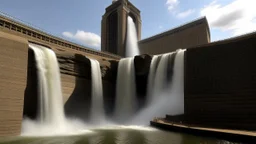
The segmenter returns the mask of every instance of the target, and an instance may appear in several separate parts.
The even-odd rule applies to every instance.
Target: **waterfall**
[[[39,98],[38,99],[40,107],[39,108],[39,114],[38,119],[39,120],[35,121],[25,118],[22,123],[21,135],[30,136],[34,135],[37,136],[43,136],[66,135],[73,135],[90,132],[90,131],[85,130],[85,125],[77,119],[68,119],[65,117],[63,100],[61,87],[60,74],[58,62],[56,56],[54,52],[48,48],[38,45],[30,43],[29,46],[34,52],[35,56],[37,70],[38,82],[38,94]]]
[[[174,53],[169,53],[157,56],[153,56],[150,67],[150,71],[148,79],[147,96],[147,105],[132,121],[133,124],[147,124],[149,120],[155,117],[162,117],[167,114],[174,115],[178,115],[184,113],[184,75],[184,50],[179,50]]]
[[[169,87],[170,97],[171,104],[170,108],[173,110],[168,114],[175,115],[184,114],[184,54],[185,50],[178,50],[176,55],[174,65],[173,78],[171,84],[167,87]]]
[[[90,59],[91,64],[91,68],[92,86],[92,103],[90,117],[92,123],[97,124],[101,123],[105,121],[105,116],[103,102],[103,98],[102,83],[102,79],[100,65],[98,61],[93,59]]]
[[[128,16],[127,21],[128,21],[127,24],[127,32],[126,47],[126,57],[132,57],[139,54],[138,44],[137,33],[135,24],[133,20],[130,16]]]
[[[148,105],[153,101],[153,97],[151,96],[153,96],[154,82],[156,71],[158,65],[158,61],[160,57],[161,56],[153,56],[151,61],[149,74],[148,77],[147,92],[147,105]]]
[[[115,117],[117,121],[122,122],[127,120],[132,117],[135,112],[136,108],[137,101],[136,96],[136,90],[135,77],[134,58],[132,57],[130,58],[125,58],[120,60],[118,66],[118,70],[116,87],[116,91],[115,110]]]
[[[159,96],[159,95],[167,84],[167,74],[168,60],[169,54],[164,54],[163,56],[162,54],[160,61],[156,70],[155,77],[153,81],[151,82],[153,86],[152,92],[153,96]],[[152,97],[152,101],[154,101],[154,98],[156,97]]]
[[[39,107],[40,113],[40,118],[39,118],[42,123],[47,123],[57,125],[62,125],[64,122],[65,118],[63,106],[63,100],[61,87],[60,74],[58,62],[55,53],[51,50],[45,47],[39,45],[33,44],[29,44],[29,47],[34,51],[39,80],[38,81],[38,88],[40,99],[40,109]]]

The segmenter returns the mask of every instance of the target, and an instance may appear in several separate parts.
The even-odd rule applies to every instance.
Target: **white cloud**
[[[172,13],[175,17],[180,18],[184,18],[190,15],[196,11],[193,9],[189,9],[183,12],[179,12],[179,6],[178,6],[180,2],[179,0],[167,0],[166,2],[167,8],[168,6],[168,11]]]
[[[69,32],[63,32],[62,35],[68,38],[73,38],[73,34]]]
[[[204,6],[205,7],[201,9],[200,15],[201,13],[201,16],[206,16],[210,25],[210,27],[224,31],[231,31],[234,36],[239,35],[250,32],[256,30],[256,12],[255,8],[256,4],[256,0],[235,0],[232,2],[226,5],[222,5],[217,1],[216,0],[214,1],[208,5]]]
[[[172,11],[179,3],[179,1],[177,0],[167,0],[166,3],[167,6],[169,11]]]
[[[158,28],[161,29],[164,27],[161,25],[160,24]]]
[[[63,32],[62,35],[66,37],[77,41],[85,45],[95,48],[100,49],[101,41],[101,37],[98,35],[94,33],[82,31],[83,30],[79,30],[74,34],[70,32]]]
[[[188,9],[188,10],[178,13],[177,16],[179,18],[183,18],[187,17],[195,12],[195,9]]]

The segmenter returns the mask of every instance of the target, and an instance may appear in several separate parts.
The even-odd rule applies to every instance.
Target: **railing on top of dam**
[[[11,16],[7,14],[0,11],[0,27],[3,27],[20,33],[37,39],[54,44],[56,44],[65,47],[81,51],[95,55],[116,59],[120,59],[121,57],[117,55],[111,53],[98,51],[69,41],[63,38],[61,38],[43,30],[33,25],[23,21],[17,18]]]

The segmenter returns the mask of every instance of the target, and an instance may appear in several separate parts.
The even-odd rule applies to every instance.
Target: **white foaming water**
[[[149,74],[148,76],[147,91],[147,105],[151,104],[153,97],[152,99],[153,94],[154,82],[155,75],[157,67],[157,63],[159,56],[153,56],[151,61]]]
[[[107,124],[103,126],[95,126],[87,127],[91,130],[100,130],[98,129],[106,130],[114,130],[127,129],[131,129],[143,131],[156,131],[158,130],[154,128],[149,126],[137,125],[125,125],[111,124]]]
[[[88,129],[87,125],[86,125],[81,121],[77,119],[66,119],[65,121],[65,125],[61,126],[63,127],[56,126],[52,124],[43,123],[36,121],[35,121],[28,119],[24,119],[22,122],[22,127],[21,136],[33,136],[37,137],[54,136],[60,136],[79,135],[90,134],[94,133],[93,131],[89,130]]]
[[[93,124],[103,124],[105,121],[105,116],[103,100],[102,82],[102,79],[100,65],[98,61],[96,60],[90,59],[91,64],[91,68],[92,84],[92,103],[90,117],[92,125]]]
[[[45,47],[39,45],[33,44],[29,44],[29,48],[30,48],[34,51],[38,75],[38,89],[39,93],[38,94],[40,98],[38,99],[40,104],[39,111],[40,113],[38,121],[33,121],[28,119],[24,119],[22,123],[22,133],[21,135],[42,136],[65,135],[76,134],[88,132],[84,130],[84,125],[80,122],[76,120],[74,121],[67,120],[64,113],[63,100],[61,87],[60,74],[58,62],[55,53],[51,50]]]
[[[174,72],[172,82],[170,85],[169,89],[171,104],[172,104],[171,107],[172,111],[168,113],[174,115],[184,114],[184,54],[185,50],[180,50],[176,52],[178,53],[177,54],[175,59],[174,68]]]
[[[163,92],[162,91],[167,84],[167,80],[166,82],[167,77],[167,73],[168,61],[169,55],[173,54],[172,53],[170,54],[166,54],[162,55],[157,68],[156,71],[155,75],[151,74],[155,77],[148,83],[152,83],[149,85],[153,85],[152,91],[152,95],[151,99],[149,103],[151,103],[156,100],[154,99],[159,99],[159,94]]]
[[[51,50],[45,47],[38,45],[33,44],[29,44],[29,47],[34,51],[35,55],[35,59],[37,64],[38,74],[38,82],[40,101],[40,121],[43,123],[51,123],[57,125],[62,125],[64,122],[65,118],[63,104],[63,100],[61,86],[59,67],[57,59],[55,53]]]
[[[136,95],[135,77],[134,58],[132,57],[130,58],[125,58],[120,60],[118,66],[118,70],[116,87],[116,91],[115,110],[115,118],[118,122],[122,122],[122,123],[128,120],[134,115],[136,108],[137,105],[136,100],[137,102]]]
[[[153,86],[152,97],[149,101],[147,105],[130,123],[135,124],[144,125],[149,123],[147,122],[155,117],[162,117],[166,114],[174,115],[183,114],[184,112],[184,78],[183,80],[184,74],[184,51],[186,50],[178,50],[175,59],[173,68],[173,70],[174,68],[172,81],[168,84],[166,74],[167,76],[168,57],[174,53],[166,54],[164,54],[161,58],[156,71],[156,74],[148,74],[153,77],[151,77],[148,86]],[[152,62],[157,61],[154,58]],[[153,63],[151,69],[154,68]],[[155,72],[152,70],[150,70],[150,72]],[[151,78],[154,77],[156,78]],[[166,85],[165,87],[163,86]]]
[[[135,24],[133,20],[129,15],[127,19],[128,20],[127,24],[128,24],[127,32],[126,47],[126,57],[132,57],[139,54],[138,43],[137,33]]]

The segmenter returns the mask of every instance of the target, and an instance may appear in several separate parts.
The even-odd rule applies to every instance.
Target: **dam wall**
[[[0,136],[16,135],[20,135],[22,117],[23,113],[23,104],[24,94],[26,86],[27,67],[28,47],[28,42],[26,39],[12,35],[7,34],[0,31]]]
[[[214,127],[234,129],[256,130],[256,65],[256,33],[252,33],[244,36],[239,37],[195,47],[187,50],[185,56],[185,108],[185,123],[208,127]]]
[[[63,93],[66,114],[72,116],[73,112],[71,109],[83,109],[88,110],[89,104],[85,107],[86,102],[90,102],[91,88],[91,72],[89,58],[97,59],[100,63],[103,81],[104,97],[106,97],[106,101],[114,101],[109,95],[114,95],[115,89],[115,75],[110,74],[115,68],[110,68],[114,65],[117,69],[117,61],[121,58],[118,56],[93,50],[87,49],[78,45],[56,38],[19,24],[0,17],[0,83],[0,136],[15,136],[20,134],[21,130],[21,124],[23,116],[31,119],[35,119],[37,115],[38,102],[37,99],[37,77],[35,61],[33,52],[28,48],[28,42],[42,45],[51,49],[56,53],[59,63],[61,74],[62,91]]]
[[[164,32],[148,38],[142,40],[138,42],[141,55],[142,54],[149,54],[153,55],[167,53],[174,51],[178,49],[192,48],[199,45],[210,43],[210,32],[208,23],[206,18],[204,17],[197,20],[188,23],[183,25]]]

